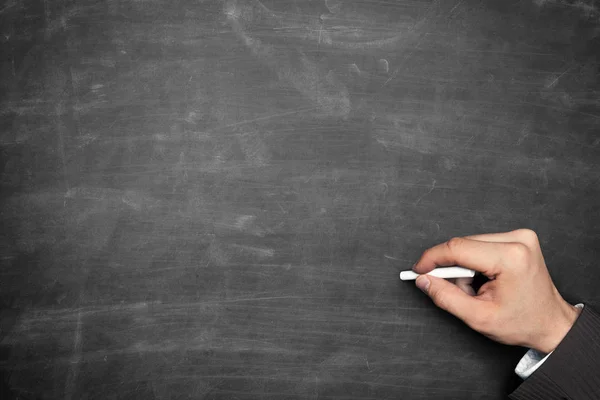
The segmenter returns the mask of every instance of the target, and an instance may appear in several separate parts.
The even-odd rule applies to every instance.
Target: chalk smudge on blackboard
[[[595,0],[582,0],[574,2],[557,2],[546,0],[533,0],[533,2],[536,6],[541,7],[545,6],[547,7],[560,5],[559,6],[567,5],[571,9],[577,10],[584,18],[591,19],[600,20],[600,11]]]
[[[398,116],[384,116],[375,118],[373,124],[374,134],[374,138],[376,142],[387,150],[396,152],[401,151],[416,151],[422,153],[432,153],[443,145],[438,143],[440,139],[435,137],[424,128],[423,124],[408,116],[405,118]]]
[[[393,49],[396,45],[407,40],[416,38],[415,33],[418,26],[412,19],[382,27],[374,18],[366,17],[360,13],[343,11],[343,3],[339,1],[328,1],[325,5],[330,12],[319,15],[315,14],[280,12],[273,11],[265,6],[258,0],[246,0],[242,6],[239,1],[231,0],[226,5],[226,14],[237,19],[246,31],[251,31],[255,26],[263,31],[267,28],[275,31],[278,36],[314,43],[323,48],[361,51]]]
[[[348,91],[344,84],[338,80],[333,71],[327,72],[299,50],[293,50],[286,48],[277,49],[273,46],[264,43],[259,39],[253,37],[244,29],[240,20],[245,15],[252,14],[245,8],[240,6],[235,2],[229,2],[225,9],[225,13],[234,31],[243,41],[246,46],[251,50],[252,54],[268,65],[271,70],[275,72],[280,80],[289,83],[307,98],[318,105],[321,111],[327,115],[344,118],[348,116],[351,110],[351,106]]]
[[[273,249],[269,248],[255,246],[241,245],[237,244],[233,244],[229,246],[237,252],[248,255],[256,257],[261,259],[266,258],[270,258],[274,256],[275,252]]]
[[[227,235],[234,234],[238,232],[257,237],[264,237],[267,233],[272,233],[270,229],[263,226],[258,221],[256,216],[247,214],[239,215],[226,213],[228,214],[221,216],[213,215],[211,219],[216,233],[218,234]]]
[[[378,61],[378,66],[381,72],[386,73],[386,74],[389,73],[389,63],[387,59],[381,59],[379,60]]]
[[[71,199],[77,201],[93,201],[103,203],[123,204],[136,211],[149,210],[160,206],[160,201],[142,192],[130,189],[126,190],[102,187],[82,186],[77,186],[67,190],[64,196],[66,202]]]
[[[270,158],[268,147],[262,139],[260,134],[252,130],[246,130],[248,131],[241,132],[236,135],[240,146],[247,162],[252,167],[263,167],[267,166]]]

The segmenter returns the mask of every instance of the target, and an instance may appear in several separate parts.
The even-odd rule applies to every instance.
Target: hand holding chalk
[[[416,285],[432,299],[436,305],[463,320],[467,325],[492,339],[505,344],[529,347],[548,354],[555,349],[573,325],[580,311],[562,298],[552,281],[547,269],[536,234],[532,230],[522,229],[510,232],[455,238],[426,250],[413,268],[417,276]],[[481,273],[491,280],[483,284],[476,293],[469,283],[470,279],[457,279],[455,284],[437,277],[435,271],[447,269],[436,267],[446,265],[459,265]],[[457,272],[456,266],[447,270]],[[404,274],[409,278],[413,274]],[[445,272],[446,278],[450,272]]]
[[[428,275],[447,279],[454,278],[470,278],[475,275],[475,271],[466,268],[460,267],[444,267],[442,268],[436,268],[426,274]],[[411,270],[407,271],[402,271],[400,274],[400,279],[404,281],[409,280],[414,280],[421,275]]]

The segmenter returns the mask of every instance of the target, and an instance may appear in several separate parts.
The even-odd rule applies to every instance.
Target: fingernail
[[[411,269],[414,270],[417,264],[417,262],[416,262],[412,265]]]
[[[430,283],[429,279],[425,276],[419,276],[416,280],[416,286],[425,293],[427,293],[428,289],[429,289]]]

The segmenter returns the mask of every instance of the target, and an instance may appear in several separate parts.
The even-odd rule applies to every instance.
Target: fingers
[[[476,294],[472,286],[471,285],[473,281],[473,278],[448,278],[447,281],[457,286],[466,293],[473,296]]]
[[[498,243],[481,241],[464,238],[454,238],[449,241],[435,246],[425,251],[412,269],[419,274],[424,274],[429,272],[439,266],[444,266],[459,265],[482,273],[489,277],[499,274],[506,250],[512,243]]]
[[[474,235],[458,238],[454,238],[447,242],[435,246],[424,252],[420,259],[413,268],[416,272],[421,274],[429,272],[437,266],[448,266],[456,264],[481,272],[492,278],[500,272],[501,261],[509,253],[508,249],[512,248],[513,252],[519,251],[518,247],[523,245],[534,251],[540,248],[539,240],[535,232],[529,229],[519,229],[510,232]]]
[[[474,289],[471,285],[473,281],[473,278],[457,278],[454,283],[454,284],[462,290],[467,294],[471,296],[475,296],[476,294]]]
[[[456,316],[471,326],[473,325],[473,319],[478,316],[485,315],[484,309],[487,305],[481,300],[466,293],[460,287],[449,282],[444,279],[430,276],[419,276],[416,281],[416,285],[428,295],[438,307]],[[428,279],[429,285],[426,289],[424,285]]]
[[[551,337],[556,325],[553,321],[559,319],[552,310],[556,308],[556,302],[560,297],[548,274],[537,236],[532,230],[520,229],[511,232],[477,235],[455,238],[426,250],[413,268],[419,275],[415,284],[430,297],[437,306],[459,318],[472,328],[487,336],[503,343],[524,345],[546,352],[553,350],[558,340],[534,339]],[[491,279],[480,287],[476,293],[472,286],[473,278],[457,278],[450,281],[426,274],[437,266],[459,265],[482,273]],[[573,323],[571,318],[563,326],[570,327]],[[564,336],[561,330],[560,339]]]
[[[516,242],[520,240],[517,235],[513,234],[513,232],[503,232],[501,233],[496,233],[480,234],[465,236],[464,238],[472,240],[491,242],[501,243]]]
[[[530,247],[533,247],[539,245],[539,241],[537,236],[535,232],[529,229],[520,229],[512,231],[500,233],[482,234],[475,235],[465,236],[466,239],[491,242],[502,243],[508,243],[512,242],[525,244]]]

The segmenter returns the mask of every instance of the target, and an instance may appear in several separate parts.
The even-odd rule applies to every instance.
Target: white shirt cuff
[[[546,354],[538,351],[534,349],[529,349],[525,355],[521,359],[515,369],[515,373],[524,380],[528,378],[532,374],[543,364],[552,353]],[[583,310],[584,305],[581,303],[574,306]]]

